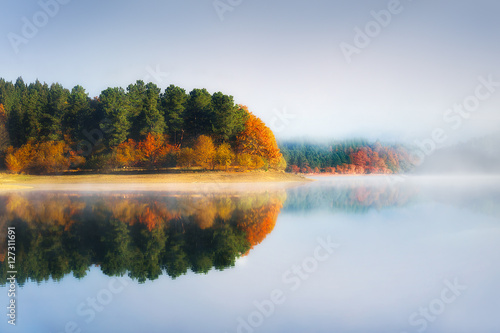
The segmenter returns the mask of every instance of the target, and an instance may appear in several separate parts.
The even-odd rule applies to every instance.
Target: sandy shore
[[[31,176],[27,175],[18,175],[0,174],[0,191],[4,192],[24,190],[33,190],[82,191],[178,191],[187,192],[203,191],[250,190],[275,189],[302,184],[311,180],[302,176],[292,174],[267,171],[269,172],[245,172],[241,173],[221,172],[185,173],[171,174],[111,175],[104,174],[94,175]]]

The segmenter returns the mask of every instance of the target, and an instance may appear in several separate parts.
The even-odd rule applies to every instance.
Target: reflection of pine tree
[[[186,240],[183,234],[184,232],[182,222],[178,222],[171,226],[169,231],[170,231],[169,237],[167,242],[166,249],[162,263],[162,268],[165,269],[168,275],[175,279],[176,278],[186,273],[190,265],[189,266],[188,256],[185,251],[185,244]]]
[[[117,220],[112,219],[103,229],[101,238],[101,242],[104,248],[101,265],[101,269],[106,275],[117,276],[122,276],[126,273],[130,255],[129,251],[130,239],[129,231],[127,225]]]
[[[198,228],[193,227],[188,229],[186,237],[187,241],[187,245],[189,249],[189,260],[191,263],[191,269],[196,273],[201,273],[206,274],[212,269],[213,265],[213,253],[211,244],[213,239],[213,233],[212,229],[208,229]]]
[[[134,238],[134,245],[131,254],[130,269],[129,276],[136,279],[141,283],[147,280],[155,280],[161,275],[162,271],[160,263],[160,257],[165,248],[166,241],[168,237],[165,233],[164,228],[157,227],[151,230],[150,230],[144,225],[135,225],[132,230],[132,234]]]
[[[235,264],[236,258],[248,251],[250,247],[249,243],[244,240],[243,233],[239,232],[227,224],[225,224],[214,231],[213,238],[213,244],[215,249],[213,262],[216,269],[222,270],[227,267],[233,267]]]

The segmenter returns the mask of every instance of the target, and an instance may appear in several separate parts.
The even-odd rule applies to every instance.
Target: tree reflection
[[[261,242],[273,229],[280,210],[286,197],[285,193],[266,193],[261,194],[235,195],[172,195],[153,193],[92,195],[53,193],[42,193],[12,194],[0,196],[0,227],[3,233],[10,226],[16,226],[16,256],[17,282],[23,284],[29,280],[39,282],[51,279],[58,281],[71,272],[76,278],[83,278],[93,264],[99,266],[103,273],[110,276],[122,276],[126,274],[140,282],[156,279],[164,273],[175,279],[190,270],[196,273],[207,273],[213,268],[221,270],[235,265],[236,259]],[[8,271],[4,253],[0,253],[0,283],[5,285]],[[3,243],[0,251],[7,249]],[[3,242],[7,238],[0,234]]]
[[[399,183],[391,183],[384,179],[370,179],[366,181],[360,181],[328,183],[319,182],[305,188],[300,188],[292,189],[287,192],[287,198],[284,210],[290,212],[295,212],[308,211],[312,209],[324,209],[338,212],[359,214],[366,213],[374,209],[379,210],[385,208],[405,206],[417,199],[419,189],[403,182]]]

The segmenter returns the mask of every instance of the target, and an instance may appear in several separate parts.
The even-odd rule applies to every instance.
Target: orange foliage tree
[[[115,165],[122,167],[139,166],[144,166],[148,168],[157,168],[165,164],[170,154],[173,154],[177,152],[178,148],[167,143],[165,135],[148,133],[147,137],[143,141],[136,142],[132,139],[123,142],[114,148],[114,159]]]
[[[374,151],[369,147],[363,147],[358,149],[350,155],[353,163],[356,167],[355,169],[355,173],[363,173],[367,172],[372,173],[389,173],[391,172],[387,167],[386,163],[383,158],[380,157],[378,151]],[[378,150],[383,149],[379,144],[376,149]]]
[[[176,149],[175,147],[167,143],[164,135],[148,133],[148,134],[145,140],[139,142],[137,146],[137,156],[141,162],[142,162],[148,167],[157,167],[166,161],[167,155],[175,151]]]
[[[133,139],[129,139],[122,143],[115,148],[114,152],[114,156],[116,164],[121,167],[128,167],[134,165],[137,161],[137,157],[138,153],[136,147],[137,149],[137,143]]]
[[[277,169],[278,167],[282,167],[283,161],[283,157],[279,149],[273,133],[260,119],[248,111],[247,107],[239,106],[248,113],[247,120],[245,124],[245,130],[240,133],[237,138],[237,142],[238,152],[241,154],[246,154],[259,156],[265,159],[271,167]]]

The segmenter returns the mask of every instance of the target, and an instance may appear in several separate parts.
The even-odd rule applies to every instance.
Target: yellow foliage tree
[[[265,166],[265,162],[261,156],[245,153],[241,154],[239,154],[236,159],[239,166],[245,169],[257,169],[261,168]]]
[[[194,158],[195,160],[194,153],[194,149],[190,148],[182,148],[179,153],[177,161],[177,165],[181,167],[186,167],[190,168],[194,163]]]
[[[7,151],[7,155],[5,160],[7,168],[12,172],[18,173],[20,172],[40,174],[48,174],[62,172],[68,170],[72,164],[76,166],[85,162],[83,157],[79,156],[73,151],[65,141],[45,141],[47,142],[35,143],[29,142],[17,149],[10,147]]]
[[[216,150],[212,140],[209,136],[202,135],[197,138],[194,148],[194,157],[195,163],[203,168],[208,169],[213,169],[214,165],[214,161]]]
[[[233,162],[235,158],[235,154],[233,152],[230,145],[227,143],[223,143],[217,148],[215,156],[215,161],[217,165],[226,169],[227,170],[228,168]]]

